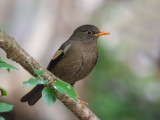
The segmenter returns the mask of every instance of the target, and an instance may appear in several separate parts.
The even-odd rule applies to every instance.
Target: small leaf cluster
[[[19,70],[17,68],[3,61],[3,60],[0,56],[0,68],[7,69],[8,72],[10,72],[10,69],[14,69]]]
[[[13,109],[13,105],[8,104],[4,102],[0,102],[0,113],[7,112],[11,111]],[[5,62],[4,61],[0,56],[0,69],[7,69],[8,72],[10,72],[10,69],[14,69],[19,70],[17,68]],[[5,96],[7,96],[7,92],[4,88],[0,87],[0,97]],[[6,120],[1,116],[0,116],[0,120]]]
[[[74,99],[76,101],[77,101],[76,97],[76,93],[73,87],[69,84],[65,82],[60,80],[56,80],[51,83],[51,85],[53,86],[49,87],[49,83],[50,84],[48,80],[44,80],[41,78],[41,74],[42,75],[44,74],[44,70],[40,70],[34,69],[34,73],[38,75],[38,77],[31,77],[28,81],[24,81],[23,84],[24,87],[32,85],[44,84],[45,87],[43,88],[42,93],[42,97],[45,102],[50,106],[54,103],[55,103],[57,96],[57,95],[54,89],[60,92],[60,93],[65,94],[70,97]],[[55,87],[54,88],[53,90],[51,87]]]
[[[13,109],[13,105],[8,104],[4,102],[0,102],[0,113],[7,112],[11,111]],[[6,90],[1,87],[0,88],[0,95],[2,96],[6,96],[7,94]],[[6,120],[1,116],[0,116],[0,120]]]

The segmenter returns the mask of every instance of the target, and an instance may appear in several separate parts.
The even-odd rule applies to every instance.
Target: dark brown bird
[[[49,64],[47,69],[53,73],[56,76],[62,80],[72,85],[74,85],[75,82],[84,78],[90,73],[96,64],[98,56],[97,47],[97,39],[100,35],[104,35],[109,34],[108,32],[104,32],[99,30],[96,26],[92,25],[85,25],[78,27],[73,33],[71,37],[65,42],[63,43],[59,49],[55,54]],[[21,102],[28,102],[29,105],[34,105],[41,97],[41,93],[44,87],[43,85],[37,85],[28,93],[23,97],[21,98]]]

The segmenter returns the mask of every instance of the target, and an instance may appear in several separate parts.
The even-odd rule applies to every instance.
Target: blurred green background
[[[160,14],[160,0],[53,0],[4,0],[0,0],[0,28],[7,32],[10,36],[14,37],[19,44],[31,55],[39,62],[46,67],[53,55],[62,43],[68,39],[72,33],[74,29],[83,24],[93,24],[99,27],[101,30],[110,32],[111,35],[100,37],[98,41],[98,46],[99,58],[96,66],[90,75],[84,80],[77,82],[75,87],[84,100],[89,103],[89,107],[101,120],[160,120],[160,40]],[[0,56],[7,62],[19,68],[19,72],[12,70],[10,75],[4,70],[0,70],[0,85],[8,91],[8,96],[0,98],[1,101],[4,101],[14,105],[13,111],[2,115],[8,120],[77,120],[73,114],[58,100],[53,106],[49,107],[41,100],[33,107],[28,106],[26,103],[21,103],[20,98],[33,87],[23,88],[22,83],[30,78],[30,74],[25,71],[21,66],[7,59],[4,51],[0,49]]]
[[[117,51],[113,51],[107,50],[100,46],[99,47],[99,61],[91,77],[92,81],[89,81],[88,86],[90,87],[90,91],[89,95],[91,95],[90,100],[90,106],[93,111],[103,120],[107,119],[110,120],[159,120],[160,118],[159,112],[160,110],[160,102],[157,96],[157,99],[153,101],[147,98],[146,94],[151,94],[151,98],[153,94],[159,94],[158,89],[155,87],[160,87],[157,85],[153,88],[148,88],[158,80],[158,77],[154,74],[152,74],[141,77],[138,76],[134,73],[131,70],[125,62],[121,60],[116,59],[116,55]],[[148,89],[154,89],[152,90],[156,92],[154,93],[147,93],[145,92],[149,92]]]

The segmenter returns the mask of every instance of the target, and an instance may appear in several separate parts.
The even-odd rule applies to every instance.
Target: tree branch
[[[0,30],[0,46],[6,53],[8,58],[12,60],[17,62],[18,63],[31,74],[34,76],[36,76],[33,71],[35,69],[43,70],[45,71],[43,75],[42,76],[43,79],[46,80],[51,81],[56,78],[55,76],[41,65],[22,48],[20,46],[14,39],[9,37],[7,34]],[[81,106],[83,105],[79,103],[81,102],[76,102],[71,98],[70,98],[67,96],[56,91],[57,95],[57,98],[71,111],[81,120],[99,120],[99,119],[90,109],[85,106]]]

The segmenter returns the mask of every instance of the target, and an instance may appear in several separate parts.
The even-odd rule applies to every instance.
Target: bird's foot
[[[81,105],[84,106],[84,105],[88,105],[88,103],[86,102],[81,98],[80,97],[79,95],[77,96],[79,100]]]
[[[89,104],[83,100],[79,95],[77,91],[75,90],[74,86],[72,86],[74,89],[76,93],[77,97],[77,98],[80,102],[80,103],[82,106],[87,105]]]

